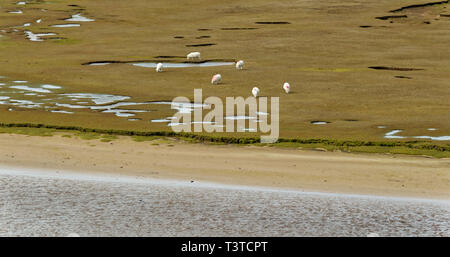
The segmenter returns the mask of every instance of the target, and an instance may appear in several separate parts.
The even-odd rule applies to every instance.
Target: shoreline
[[[226,136],[208,135],[192,133],[167,131],[144,131],[124,130],[93,128],[82,127],[27,123],[0,123],[0,132],[7,133],[31,135],[52,135],[55,133],[69,133],[94,134],[98,137],[102,137],[106,136],[113,137],[122,136],[147,138],[143,140],[146,142],[148,138],[157,137],[167,137],[188,142],[213,144],[247,146],[273,146],[285,148],[294,148],[310,150],[329,151],[337,151],[351,153],[365,153],[400,154],[438,158],[450,158],[450,146],[439,140],[417,140],[383,141],[379,140],[371,141],[330,139],[316,138],[278,138],[278,142],[271,144],[260,143],[260,138],[256,137],[242,137]]]
[[[238,186],[198,182],[163,180],[122,175],[94,174],[77,172],[40,170],[6,169],[0,167],[0,181],[4,186],[0,187],[0,195],[5,199],[4,210],[5,215],[0,220],[0,235],[9,236],[64,236],[74,233],[83,236],[225,236],[233,235],[252,236],[366,236],[373,232],[383,236],[448,236],[448,215],[450,201],[424,199],[306,192],[269,189],[257,187]]]
[[[308,151],[289,149],[279,149],[264,147],[194,144],[158,139],[147,142],[135,142],[129,137],[121,137],[109,142],[102,142],[98,140],[85,140],[78,138],[69,138],[58,135],[50,137],[39,137],[11,134],[0,134],[0,162],[2,167],[78,172],[82,174],[93,174],[124,175],[133,177],[207,183],[240,186],[259,187],[312,192],[401,197],[450,200],[449,180],[450,182],[449,160],[407,156],[391,156],[385,155]]]
[[[46,170],[31,168],[22,168],[15,166],[0,166],[0,176],[21,176],[45,179],[53,179],[66,180],[107,183],[124,183],[129,184],[165,186],[172,187],[178,187],[204,189],[233,190],[259,192],[268,192],[294,194],[326,197],[351,198],[357,198],[377,200],[403,201],[416,202],[422,202],[446,205],[450,205],[450,199],[444,199],[422,198],[403,196],[372,195],[364,194],[339,193],[314,191],[307,191],[303,190],[261,186],[241,185],[225,184],[207,181],[198,181],[194,183],[187,181],[171,179],[144,177],[137,177],[124,174],[91,173],[67,170],[61,171],[46,169]]]

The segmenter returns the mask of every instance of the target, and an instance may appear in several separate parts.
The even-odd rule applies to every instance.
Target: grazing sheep
[[[258,87],[254,87],[252,90],[252,93],[255,98],[258,97],[258,96],[260,92],[259,88]]]
[[[213,85],[217,84],[221,82],[221,76],[220,74],[216,74],[212,77],[211,82]]]
[[[187,57],[188,60],[192,60],[196,59],[199,60],[201,59],[200,54],[200,52],[192,52],[188,54]]]
[[[156,66],[156,72],[162,72],[163,68],[163,64],[162,63],[158,63]]]
[[[236,64],[236,69],[241,70],[242,70],[244,65],[244,61],[243,60],[239,60]]]
[[[283,88],[288,95],[290,91],[290,84],[287,82],[285,82],[283,86]]]

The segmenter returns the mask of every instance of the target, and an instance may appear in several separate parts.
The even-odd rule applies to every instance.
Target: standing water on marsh
[[[91,22],[96,20],[94,19],[90,19],[85,17],[80,14],[74,14],[76,15],[72,15],[72,17],[67,19],[65,19],[65,21],[69,21],[82,22]]]
[[[167,62],[162,62],[164,68],[183,68],[200,67],[204,67],[227,66],[236,64],[233,62],[228,62],[210,61],[207,61],[203,62],[196,63],[190,62],[183,63]],[[115,64],[128,63],[134,66],[148,68],[156,68],[159,62],[127,62],[109,61],[111,62],[105,61],[99,61],[95,62],[91,62],[84,65],[95,66],[102,66],[111,64]]]
[[[166,63],[162,63],[163,67],[172,68],[178,68],[199,67],[206,67],[223,66],[232,65],[235,63],[233,62],[213,62],[193,63],[170,63],[164,62]],[[156,67],[158,63],[152,62],[145,62],[143,63],[133,63],[132,65],[140,67],[151,68],[156,68]]]

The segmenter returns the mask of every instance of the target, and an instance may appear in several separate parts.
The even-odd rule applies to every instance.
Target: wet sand
[[[0,134],[0,162],[3,167],[29,168],[60,171],[73,171],[88,174],[95,174],[99,173],[161,179],[170,179],[187,182],[212,182],[230,185],[257,186],[305,191],[388,196],[427,198],[450,200],[450,160],[408,156],[307,151],[261,147],[204,145],[171,141],[157,145],[153,142],[135,142],[125,136],[111,142],[101,142],[97,140],[85,140],[58,136],[48,137],[35,137],[12,134]]]
[[[381,236],[450,236],[450,201],[398,198],[303,192],[239,186],[232,186],[198,182],[160,180],[113,175],[89,175],[77,173],[19,169],[6,169],[0,166],[0,236],[66,236],[76,234],[80,236],[366,236],[370,233],[376,233]]]

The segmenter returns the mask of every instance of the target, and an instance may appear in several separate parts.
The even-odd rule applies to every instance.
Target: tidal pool
[[[121,106],[142,105],[147,103],[122,102],[121,102],[113,104],[109,105],[98,105],[94,106],[86,105],[80,105],[64,104],[56,103],[55,105],[59,107],[63,107],[73,109],[84,109],[99,110],[103,113],[114,113],[116,116],[121,117],[130,117],[135,116],[135,112],[136,113],[150,112],[147,110],[142,110],[134,109],[136,110],[124,109],[117,109],[115,108]]]
[[[171,122],[171,120],[165,119],[155,119],[151,120],[151,122],[158,123],[163,123],[167,122],[167,123]]]
[[[49,112],[55,113],[59,113],[70,114],[74,114],[74,112],[72,112],[61,110],[52,110]]]
[[[110,62],[100,62],[98,63],[92,63],[88,65],[90,66],[103,66],[111,64]]]
[[[53,85],[43,84],[45,85],[41,85],[41,88],[50,89],[60,89],[63,87],[59,86]]]
[[[91,22],[96,20],[94,19],[90,19],[85,17],[80,14],[74,14],[76,15],[72,15],[72,17],[64,20],[66,21],[83,22]]]
[[[40,37],[42,37],[56,35],[55,33],[40,33],[36,34],[30,31],[26,31],[24,32],[27,38],[31,41],[35,41],[40,42],[38,41],[43,41],[45,40]]]
[[[24,13],[20,10],[16,10],[18,11],[10,11],[7,13],[14,14],[20,14]]]
[[[171,109],[175,109],[176,110],[180,113],[191,113],[193,112],[195,108],[202,108],[209,107],[209,105],[205,104],[192,103],[184,102],[173,102],[165,101],[162,101],[158,102],[150,102],[150,104],[154,104],[171,105]]]
[[[5,85],[9,85],[8,89],[0,92],[6,96],[0,96],[0,104],[4,105],[8,105],[26,108],[38,109],[42,108],[54,113],[60,113],[73,114],[75,111],[62,110],[57,107],[61,107],[74,110],[75,109],[86,109],[97,110],[103,113],[112,113],[119,117],[127,117],[134,116],[138,113],[148,112],[148,110],[143,110],[121,109],[117,107],[150,104],[146,102],[139,103],[135,102],[120,102],[122,101],[130,99],[130,97],[117,95],[89,93],[71,93],[55,94],[55,91],[63,88],[60,86],[48,84],[43,84],[34,86],[22,85],[16,85],[21,84],[28,83],[28,81],[20,80],[15,80],[8,83],[2,83]],[[23,96],[30,97],[43,97],[48,96],[44,99],[39,99],[39,102],[34,101],[27,99],[19,99]],[[67,101],[75,101],[77,104],[68,103]],[[82,100],[91,100],[89,101],[79,101]],[[15,91],[14,89],[17,89],[21,91]],[[57,110],[50,110],[48,109],[56,109]]]
[[[41,93],[51,93],[53,92],[49,90],[44,88],[34,88],[27,86],[19,85],[21,86],[10,86],[10,88],[19,89],[29,91]]]
[[[67,93],[65,94],[61,94],[62,96],[66,96],[70,98],[77,99],[89,99],[94,102],[94,103],[99,105],[104,104],[113,103],[118,101],[122,101],[130,99],[130,97],[126,96],[113,95],[109,94],[103,94],[83,93]]]
[[[205,67],[222,66],[233,65],[236,63],[232,62],[213,62],[193,63],[171,63],[163,62],[163,68],[178,68],[199,67]],[[134,66],[149,68],[156,68],[157,62],[149,62],[147,63],[132,63],[133,67]]]
[[[78,24],[56,24],[54,25],[50,25],[50,27],[60,28],[73,27],[79,27],[82,25]]]
[[[311,121],[311,124],[318,125],[323,125],[328,124],[331,122],[325,121]]]
[[[38,108],[42,107],[43,103],[36,102],[29,100],[10,99],[9,99],[9,101],[7,104],[20,107],[23,108]]]
[[[438,141],[446,141],[450,140],[450,136],[415,136],[412,138],[424,139],[428,139]]]
[[[398,139],[407,138],[403,136],[399,136],[395,135],[397,134],[403,131],[404,130],[393,130],[391,131],[386,133],[384,137],[384,138],[393,139]]]
[[[171,127],[172,126],[186,125],[186,123],[182,123],[172,122],[167,125],[169,126]]]
[[[393,139],[403,139],[408,138],[425,139],[429,139],[435,141],[446,141],[450,140],[450,136],[429,136],[425,135],[421,136],[399,136],[395,134],[397,134],[403,131],[404,130],[397,129],[386,133],[384,137],[384,138]]]

